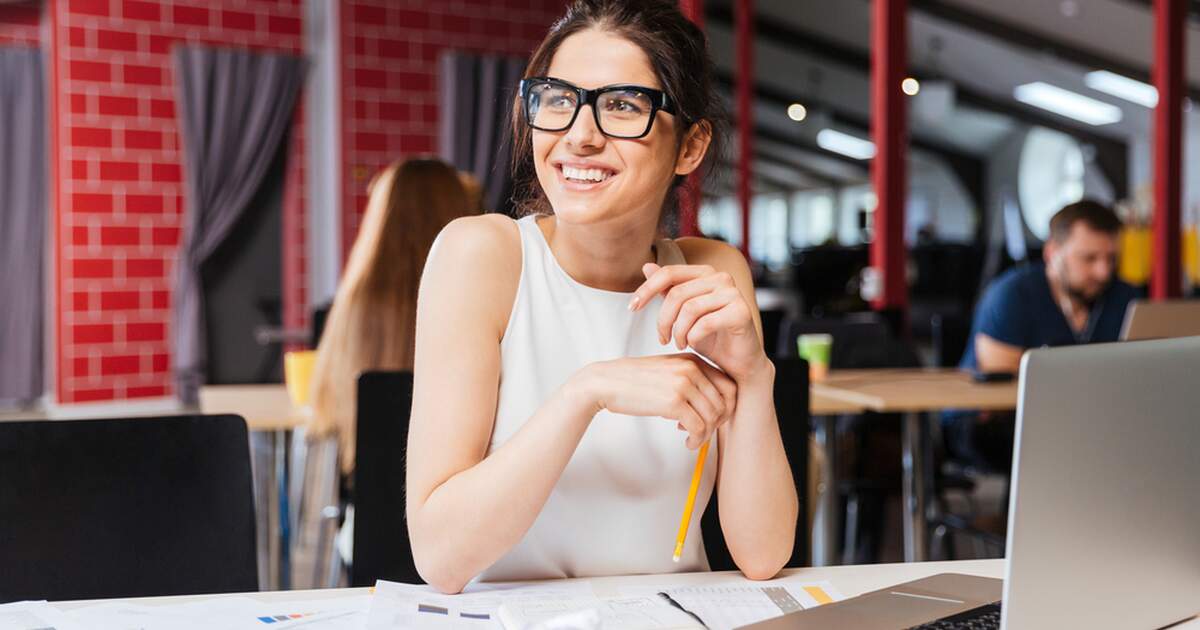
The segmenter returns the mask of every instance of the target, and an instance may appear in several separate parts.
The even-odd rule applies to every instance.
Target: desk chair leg
[[[948,539],[949,531],[947,526],[943,523],[936,525],[931,535],[930,552],[930,559],[934,561],[942,561],[955,559],[953,551],[948,544]]]
[[[812,566],[829,566],[835,564],[837,549],[839,505],[838,486],[836,476],[836,417],[831,415],[815,417],[817,440],[822,447],[824,457],[821,473],[822,479],[818,485],[819,501],[817,523],[812,532]]]
[[[329,561],[329,565],[325,583],[326,588],[339,588],[347,586],[349,580],[345,579],[346,575],[346,568],[335,545],[331,550]]]
[[[851,492],[847,498],[845,517],[845,530],[842,555],[842,564],[849,565],[856,564],[858,545],[858,531],[860,523],[860,498],[858,492]]]
[[[275,587],[280,590],[287,590],[291,588],[290,537],[289,480],[289,432],[285,430],[274,431],[274,460],[275,478],[273,486],[276,498],[277,514],[275,519],[275,526],[278,533],[275,548],[275,557],[277,561]]]
[[[292,538],[297,545],[303,544],[306,507],[304,492],[307,486],[308,468],[308,461],[310,449],[305,429],[301,427],[292,431],[290,438],[290,454],[289,461],[290,481],[288,489],[289,493],[290,518],[289,525]]]
[[[269,461],[273,451],[270,435],[251,431],[248,435],[248,448],[251,455],[251,467],[255,520],[256,556],[258,575],[258,589],[264,591],[273,587],[272,577],[273,563],[271,552],[274,534],[270,519],[274,511],[272,507],[273,495],[273,467]]]
[[[269,456],[269,461],[266,467],[266,489],[267,529],[268,533],[267,548],[268,562],[266,590],[276,590],[280,589],[281,540],[280,536],[281,522],[279,509],[281,504],[280,479],[279,437],[277,432],[268,432],[269,440],[268,448]]]
[[[296,511],[300,513],[293,550],[314,549],[312,578],[306,583],[293,584],[299,588],[321,588],[325,586],[326,558],[334,533],[327,525],[327,520],[333,518],[335,523],[340,520],[339,497],[339,471],[337,463],[337,440],[331,437],[313,438],[298,431],[294,435],[296,452],[303,450],[306,454],[302,457],[293,457],[293,462],[301,462],[293,473],[301,487],[301,502],[297,504]]]
[[[904,554],[906,562],[917,562],[926,560],[927,527],[926,522],[926,468],[924,422],[920,413],[905,413],[903,423],[903,499],[907,517],[904,522]]]
[[[328,505],[322,509],[318,527],[318,537],[314,560],[313,584],[315,588],[335,588],[339,586],[339,577],[341,570],[341,559],[334,541],[341,514],[341,510],[336,505]]]

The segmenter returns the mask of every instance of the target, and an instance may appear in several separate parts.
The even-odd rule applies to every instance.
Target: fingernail
[[[630,301],[628,307],[629,311],[635,310],[639,302],[639,297],[635,295]]]

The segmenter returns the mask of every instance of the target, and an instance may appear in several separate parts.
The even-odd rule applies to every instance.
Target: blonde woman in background
[[[312,438],[331,436],[338,441],[340,471],[347,475],[353,471],[355,459],[356,387],[358,375],[369,370],[412,370],[413,361],[417,289],[429,248],[443,227],[456,218],[480,212],[478,185],[469,193],[460,174],[439,159],[415,158],[392,163],[374,177],[368,188],[370,194],[363,222],[351,251],[317,350],[312,385],[314,416],[308,430]]]

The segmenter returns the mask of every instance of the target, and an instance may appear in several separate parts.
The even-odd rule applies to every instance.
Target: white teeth
[[[605,180],[612,175],[606,171],[598,169],[583,169],[562,165],[562,172],[567,179],[592,181],[599,182]]]

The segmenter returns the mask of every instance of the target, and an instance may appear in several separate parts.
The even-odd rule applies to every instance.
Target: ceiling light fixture
[[[1091,71],[1085,75],[1085,84],[1090,88],[1153,109],[1158,103],[1158,91],[1154,86],[1131,78],[1104,70]]]
[[[817,134],[816,141],[820,148],[859,160],[867,160],[875,157],[876,149],[874,143],[864,139],[832,129],[828,128],[822,130]]]
[[[787,107],[787,114],[792,121],[801,122],[807,117],[807,109],[802,105],[798,103],[793,103]]]
[[[1092,125],[1099,126],[1119,122],[1122,118],[1122,112],[1119,107],[1043,82],[1034,82],[1018,86],[1014,90],[1014,98],[1020,102]]]
[[[920,90],[920,82],[916,79],[912,77],[908,77],[902,81],[901,88],[904,93],[909,96],[916,96]]]

